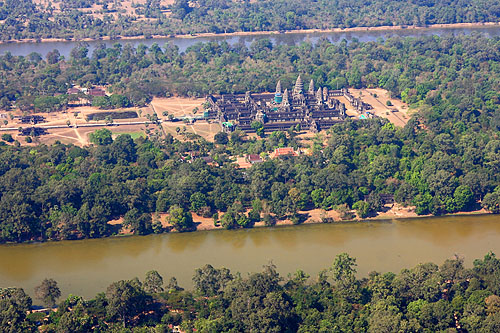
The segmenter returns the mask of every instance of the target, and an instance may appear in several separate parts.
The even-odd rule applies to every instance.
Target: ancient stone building
[[[262,123],[265,131],[286,130],[293,126],[299,125],[303,129],[314,131],[328,128],[334,124],[346,120],[345,105],[335,98],[335,96],[345,96],[352,105],[359,111],[364,111],[370,106],[350,95],[347,89],[329,91],[327,87],[319,87],[315,91],[314,80],[310,81],[307,93],[304,89],[303,81],[299,75],[291,93],[286,89],[282,92],[281,81],[277,83],[275,93],[264,93],[226,94],[218,96],[211,95],[207,97],[210,107],[211,118],[217,119],[226,131],[231,131],[236,128],[249,132],[255,131],[251,123],[258,122]]]
[[[31,115],[27,116],[24,116],[18,117],[21,123],[26,124],[32,123],[30,124],[36,124],[41,122],[45,122],[46,120],[44,116],[36,115]]]

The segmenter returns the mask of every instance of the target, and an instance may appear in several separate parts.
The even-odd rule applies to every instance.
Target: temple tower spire
[[[303,83],[300,74],[297,79],[294,87],[293,94],[294,97],[297,96],[302,93],[304,88],[304,84]]]
[[[284,106],[289,106],[289,96],[288,89],[285,89],[283,95],[283,97],[281,105]]]
[[[323,96],[322,89],[320,88],[318,88],[316,95],[316,100],[318,105],[321,105],[323,102]]]
[[[281,83],[280,79],[277,83],[276,88],[276,92],[274,93],[278,94],[281,94]]]
[[[315,92],[314,81],[312,78],[310,81],[309,88],[309,92],[308,90],[310,96],[314,95]]]

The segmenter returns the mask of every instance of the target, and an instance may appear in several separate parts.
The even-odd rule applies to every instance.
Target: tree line
[[[457,1],[435,0],[418,1],[376,0],[371,1],[353,0],[349,1],[343,0],[333,2],[306,0],[255,1],[201,0],[191,2],[187,0],[176,0],[168,6],[157,0],[149,0],[142,3],[132,3],[133,11],[127,11],[120,2],[107,0],[58,1],[45,4],[31,0],[22,1],[6,0],[0,3],[0,19],[4,24],[0,25],[0,40],[5,41],[27,38],[39,39],[46,38],[73,38],[77,39],[128,36],[143,36],[148,38],[155,34],[166,35],[176,34],[215,33],[246,31],[284,31],[288,30],[346,28],[364,26],[424,26],[432,24],[471,22],[469,23],[498,22],[500,15],[500,7],[497,1],[491,0]]]
[[[472,268],[465,268],[463,258],[457,257],[445,260],[443,264],[423,263],[409,269],[403,269],[398,274],[371,272],[367,277],[356,278],[356,260],[345,253],[337,255],[332,265],[312,278],[301,269],[283,278],[272,264],[264,266],[261,272],[246,275],[236,274],[225,268],[216,268],[208,264],[196,270],[193,277],[194,290],[183,290],[172,276],[168,282],[155,270],[147,272],[144,279],[121,280],[110,284],[106,290],[89,301],[73,294],[58,304],[57,310],[29,313],[33,300],[20,288],[0,288],[0,328],[5,332],[26,332],[40,330],[46,332],[86,332],[91,330],[106,332],[170,332],[175,325],[187,332],[424,332],[497,332],[500,328],[500,261],[491,251],[481,259],[475,260]],[[56,282],[46,278],[35,292],[37,300],[52,308],[61,294]]]

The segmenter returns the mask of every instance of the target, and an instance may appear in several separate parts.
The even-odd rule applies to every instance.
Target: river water
[[[263,265],[272,261],[283,276],[300,268],[314,276],[321,270],[330,266],[337,254],[346,252],[357,259],[359,276],[365,276],[372,270],[398,272],[403,268],[415,266],[419,263],[431,261],[439,264],[456,254],[464,256],[469,267],[475,258],[482,258],[489,250],[500,254],[500,215],[481,215],[399,220],[336,224],[323,224],[225,231],[220,230],[178,234],[119,237],[103,239],[0,246],[0,287],[13,286],[22,286],[28,293],[33,294],[33,288],[47,277],[57,280],[64,297],[70,293],[90,298],[102,291],[113,281],[138,277],[142,280],[147,270],[157,269],[167,282],[172,275],[177,278],[181,286],[190,288],[193,271],[207,263],[217,267],[223,266],[243,273],[259,271]]]
[[[96,45],[103,42],[108,48],[116,43],[126,44],[128,43],[135,47],[142,43],[148,47],[155,43],[163,47],[167,42],[178,46],[181,52],[185,51],[188,47],[200,42],[216,41],[219,42],[226,41],[231,45],[238,43],[243,43],[248,46],[254,41],[258,39],[269,38],[275,44],[280,44],[295,45],[304,41],[315,43],[322,38],[326,38],[333,42],[339,42],[345,39],[349,41],[356,39],[363,42],[374,41],[380,38],[384,39],[389,37],[396,36],[406,37],[413,36],[445,35],[450,34],[470,34],[475,32],[484,34],[489,37],[500,36],[500,26],[482,26],[484,27],[462,28],[431,28],[415,30],[411,29],[395,30],[362,31],[340,32],[305,33],[283,34],[268,34],[245,36],[225,36],[182,38],[168,38],[102,41],[95,41],[87,42],[90,56]],[[69,57],[71,50],[79,43],[71,41],[61,41],[59,42],[49,42],[37,43],[33,42],[21,43],[0,44],[0,55],[9,52],[14,55],[21,55],[25,56],[35,51],[45,57],[47,53],[57,48],[62,56]]]

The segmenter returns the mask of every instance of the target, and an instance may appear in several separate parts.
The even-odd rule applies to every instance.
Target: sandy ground
[[[221,126],[217,123],[208,123],[202,120],[198,120],[193,124],[187,124],[181,121],[177,122],[163,122],[162,126],[166,133],[168,133],[180,140],[183,138],[183,133],[193,133],[201,136],[209,141],[213,141],[215,134],[221,131]],[[180,131],[176,132],[178,128]]]
[[[155,109],[161,119],[167,119],[167,117],[162,115],[164,111],[177,117],[190,116],[190,117],[199,116],[203,114],[203,108],[202,104],[205,102],[205,98],[187,98],[181,97],[159,98],[155,97],[151,103]],[[194,112],[194,108],[198,108],[196,115]]]
[[[37,125],[42,126],[63,126],[65,128],[49,129],[48,134],[37,138],[31,145],[41,143],[50,144],[57,140],[64,143],[71,143],[81,146],[89,145],[88,134],[94,131],[100,127],[80,127],[85,124],[105,124],[105,120],[95,121],[86,121],[89,114],[113,111],[137,111],[138,118],[122,119],[115,119],[113,124],[128,122],[147,122],[155,113],[163,122],[161,129],[153,124],[123,125],[106,127],[115,134],[124,133],[134,133],[151,131],[155,132],[161,130],[164,134],[169,133],[182,141],[184,132],[197,134],[208,140],[213,142],[214,135],[222,130],[219,124],[205,120],[197,120],[192,123],[180,121],[170,122],[167,116],[162,115],[166,112],[180,118],[199,116],[203,115],[203,104],[206,100],[201,98],[197,99],[174,97],[172,98],[155,98],[150,105],[142,108],[127,108],[112,110],[103,110],[90,106],[84,106],[72,107],[65,111],[46,113],[34,113],[45,117],[46,121]],[[23,145],[28,145],[23,137],[18,135],[18,127],[31,127],[31,124],[21,124],[18,119],[11,120],[10,115],[19,117],[23,113],[18,110],[10,112],[0,111],[3,116],[0,120],[0,128],[15,128],[15,130],[1,132],[9,133]],[[198,112],[193,112],[194,108],[198,108]]]
[[[162,126],[166,133],[169,133],[175,137],[181,137],[183,133],[192,133],[197,134],[210,141],[213,141],[214,135],[222,130],[219,124],[214,122],[209,122],[205,120],[196,120],[193,124],[180,121],[172,122],[168,120],[168,116],[162,115],[165,113],[170,115],[170,114],[177,118],[202,116],[204,108],[203,109],[204,98],[195,98],[172,97],[170,98],[154,98],[151,104],[153,108],[157,113],[159,118],[163,120]],[[198,112],[194,113],[194,108],[198,108]],[[176,130],[179,129],[179,134]]]
[[[88,135],[98,129],[103,127],[82,127],[79,125],[88,124],[105,124],[105,120],[95,121],[87,121],[87,116],[92,113],[97,113],[113,111],[128,111],[132,110],[138,113],[138,118],[120,119],[114,120],[114,123],[120,123],[132,121],[143,122],[149,121],[147,115],[151,116],[155,113],[151,107],[137,108],[128,108],[112,110],[103,110],[90,106],[71,107],[65,111],[46,113],[36,113],[33,115],[40,115],[45,117],[46,121],[34,126],[65,126],[61,128],[48,129],[48,134],[33,139],[33,143],[29,144],[25,142],[25,137],[19,135],[17,128],[22,127],[31,127],[31,124],[21,124],[18,119],[11,120],[9,115],[18,116],[23,115],[19,110],[5,113],[7,117],[0,119],[0,128],[16,128],[16,130],[6,131],[0,133],[8,133],[12,135],[14,139],[19,141],[22,145],[51,144],[57,141],[68,144],[70,143],[81,146],[89,145]],[[148,130],[153,131],[160,130],[159,126],[152,124],[139,124],[137,125],[130,125],[110,126],[104,127],[109,129],[116,135],[120,133],[135,133],[140,132],[144,133]],[[3,120],[7,120],[7,124],[4,124]],[[70,125],[68,127],[68,120]]]
[[[349,220],[342,220],[338,211],[325,211],[321,209],[315,209],[307,211],[298,211],[307,219],[300,224],[312,224],[323,223],[321,218],[327,217],[332,219],[333,223],[357,222],[375,220],[389,220],[407,218],[420,218],[431,217],[431,215],[418,216],[414,211],[415,207],[404,207],[396,203],[385,206],[384,212],[380,212],[377,216],[364,219],[356,218]],[[212,217],[205,218],[196,214],[192,213],[193,219],[197,231],[223,229],[219,224],[215,226]],[[169,228],[173,227],[167,221],[168,213],[159,213],[158,217],[164,228]],[[477,211],[456,213],[451,215],[489,214],[487,210],[482,209]],[[118,219],[109,221],[108,224],[120,228],[123,221],[123,217]],[[276,226],[293,225],[291,220],[286,219],[276,221]],[[124,235],[131,234],[130,228],[122,228],[118,233]],[[257,222],[253,227],[265,227],[264,222]],[[219,219],[224,213],[219,212]],[[153,221],[156,217],[152,214]]]
[[[17,130],[1,132],[2,133],[8,133],[12,135],[14,139],[19,141],[21,145],[34,146],[41,144],[45,144],[49,145],[58,141],[65,144],[72,144],[83,147],[90,144],[89,139],[89,134],[101,128],[106,128],[112,131],[114,137],[115,137],[121,134],[128,134],[145,136],[146,129],[145,125],[120,125],[122,126],[96,127],[85,128],[83,127],[76,129],[72,127],[57,129],[49,129],[47,135],[32,138],[33,142],[29,144],[25,142],[26,137],[19,135]],[[160,128],[156,125],[150,124],[147,128],[154,132]]]
[[[349,89],[352,95],[363,100],[366,103],[370,104],[373,108],[370,112],[372,112],[379,117],[388,119],[390,122],[399,127],[404,127],[410,118],[410,113],[408,109],[408,105],[400,100],[390,97],[390,94],[387,90],[379,88],[373,88],[371,89]],[[336,97],[336,99],[343,103],[346,107],[346,113],[348,116],[358,118],[361,114],[352,107],[345,97],[341,96]],[[388,99],[392,104],[392,106],[387,106]]]
[[[216,227],[212,217],[206,218],[192,212],[193,222],[195,223],[197,231],[207,230],[211,230],[224,229],[220,226],[220,222]],[[304,214],[309,217],[302,223],[306,224],[317,223],[321,223],[321,215],[323,211],[319,209],[315,209],[310,211],[298,212]],[[170,228],[173,226],[167,222],[168,213],[159,213],[159,218],[164,228]],[[338,213],[334,211],[326,212],[327,216],[334,219],[334,221],[340,221],[340,217]],[[123,216],[121,218],[109,221],[108,224],[115,226],[121,226],[123,220]],[[277,226],[282,225],[293,225],[292,221],[288,220],[279,220],[276,224]],[[130,228],[122,228],[119,233],[124,235],[131,234]],[[256,227],[263,227],[265,226],[264,222],[259,222],[254,225]],[[222,217],[224,213],[219,212],[219,217]],[[155,219],[154,213],[152,214],[153,220]]]
[[[195,224],[198,231],[206,230],[223,229],[220,225],[215,227],[212,217],[206,218],[192,212],[193,221]],[[170,228],[173,226],[167,222],[169,213],[159,213],[157,217],[152,213],[153,222],[158,217],[161,223],[164,228]],[[123,221],[123,217],[115,220],[109,221],[108,224],[113,225],[120,225]],[[120,234],[131,234],[130,230],[127,228],[120,232]]]
[[[363,101],[371,105],[376,116],[388,119],[390,122],[399,127],[404,127],[410,118],[408,111],[408,105],[397,99],[390,97],[390,93],[386,90],[379,88],[373,89],[350,89],[350,92],[356,97],[361,97]],[[391,102],[393,106],[387,106],[387,101]]]
[[[222,229],[222,228],[219,223],[217,227],[215,226],[212,218],[205,218],[194,213],[192,214],[193,218],[194,223],[195,222],[197,230],[207,230]]]

